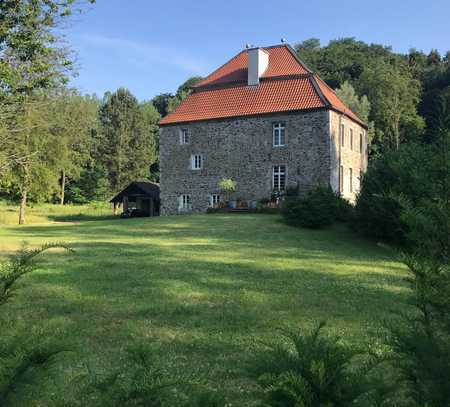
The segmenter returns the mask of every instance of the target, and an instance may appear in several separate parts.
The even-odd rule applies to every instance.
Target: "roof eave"
[[[231,119],[248,118],[275,115],[279,114],[300,113],[306,113],[314,111],[325,110],[332,108],[328,106],[318,106],[320,107],[315,107],[303,109],[285,110],[268,112],[247,114],[239,115],[228,116],[207,118],[206,119],[184,120],[160,124],[160,127],[164,127],[187,124],[205,122],[227,120]]]

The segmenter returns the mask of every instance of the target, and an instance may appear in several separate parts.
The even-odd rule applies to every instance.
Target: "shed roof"
[[[136,181],[131,183],[125,188],[111,199],[110,202],[113,203],[121,202],[124,196],[141,196],[155,199],[159,199],[160,193],[160,189],[159,184],[153,182],[147,181]]]

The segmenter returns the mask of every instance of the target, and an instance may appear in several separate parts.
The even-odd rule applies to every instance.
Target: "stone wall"
[[[361,126],[339,113],[330,110],[331,152],[331,173],[330,184],[335,191],[341,193],[339,194],[353,203],[360,188],[360,180],[361,174],[367,170],[368,159],[367,136],[367,131]],[[341,137],[340,132],[341,124],[344,124],[344,145],[342,146],[340,142]],[[353,130],[353,146],[350,145],[350,130]],[[340,180],[340,166],[343,166],[343,181]],[[352,188],[350,188],[350,168],[352,171]],[[360,151],[360,138],[362,135],[362,151]]]
[[[325,110],[265,116],[206,121],[186,124],[163,126],[160,132],[161,211],[162,215],[178,213],[178,201],[181,194],[191,194],[192,212],[203,212],[208,208],[210,194],[219,194],[218,183],[222,178],[233,178],[237,183],[237,189],[232,199],[257,200],[270,197],[272,190],[272,165],[287,165],[287,186],[298,186],[301,193],[318,184],[328,185],[330,181],[330,169],[335,166],[330,153],[333,149],[330,143],[330,118],[334,118],[333,114]],[[285,123],[287,147],[273,147],[273,122],[281,122]],[[191,170],[191,158],[192,154],[202,154],[204,162],[201,170]],[[180,134],[182,129],[189,129],[189,144],[180,144]]]

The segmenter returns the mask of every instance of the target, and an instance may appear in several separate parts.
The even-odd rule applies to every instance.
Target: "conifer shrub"
[[[347,407],[353,404],[371,390],[366,379],[369,364],[362,364],[360,368],[354,365],[354,359],[358,353],[343,344],[338,338],[326,335],[323,330],[326,323],[321,323],[309,332],[293,331],[282,332],[281,336],[278,341],[267,346],[266,350],[258,352],[250,370],[256,377],[263,391],[263,398],[267,406],[280,407]]]
[[[408,145],[394,151],[388,151],[382,156],[372,161],[362,180],[361,190],[356,200],[354,222],[355,228],[361,233],[369,237],[401,245],[405,243],[408,232],[408,226],[401,216],[405,208],[402,204],[402,199],[406,199],[414,206],[419,205],[422,201],[432,199],[435,194],[435,186],[430,180],[431,175],[430,164],[433,160],[428,148],[412,145]]]
[[[330,226],[335,221],[338,208],[338,199],[330,187],[317,187],[309,192],[304,198],[291,197],[291,196],[286,197],[283,203],[282,214],[286,223],[290,225],[316,229]]]
[[[24,386],[29,384],[29,373],[33,371],[50,370],[59,355],[69,350],[55,338],[55,330],[51,335],[47,332],[41,330],[36,333],[33,327],[27,327],[26,332],[18,330],[11,315],[7,318],[1,313],[3,305],[12,298],[17,281],[38,268],[37,258],[41,253],[54,248],[60,248],[69,251],[73,249],[62,243],[49,243],[35,249],[30,249],[24,244],[21,249],[12,255],[9,260],[0,264],[0,326],[2,327],[0,339],[0,405],[7,405],[8,401]]]

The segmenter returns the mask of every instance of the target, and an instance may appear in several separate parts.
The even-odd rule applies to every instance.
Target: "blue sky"
[[[313,37],[319,38],[324,45],[331,39],[346,37],[355,37],[364,41],[391,45],[395,51],[406,52],[413,47],[428,52],[432,48],[437,48],[442,54],[450,48],[450,0],[378,0],[374,1],[360,0],[315,0],[310,1],[294,0],[265,1],[243,0],[211,1],[201,0],[178,0],[164,1],[142,0],[97,0],[96,4],[85,14],[75,19],[65,33],[68,41],[77,54],[78,75],[71,83],[85,93],[96,93],[101,97],[106,90],[114,90],[121,86],[127,87],[141,100],[152,98],[157,93],[174,92],[179,85],[190,76],[205,75],[222,64],[249,43],[260,46],[277,44],[283,36],[292,44]]]

